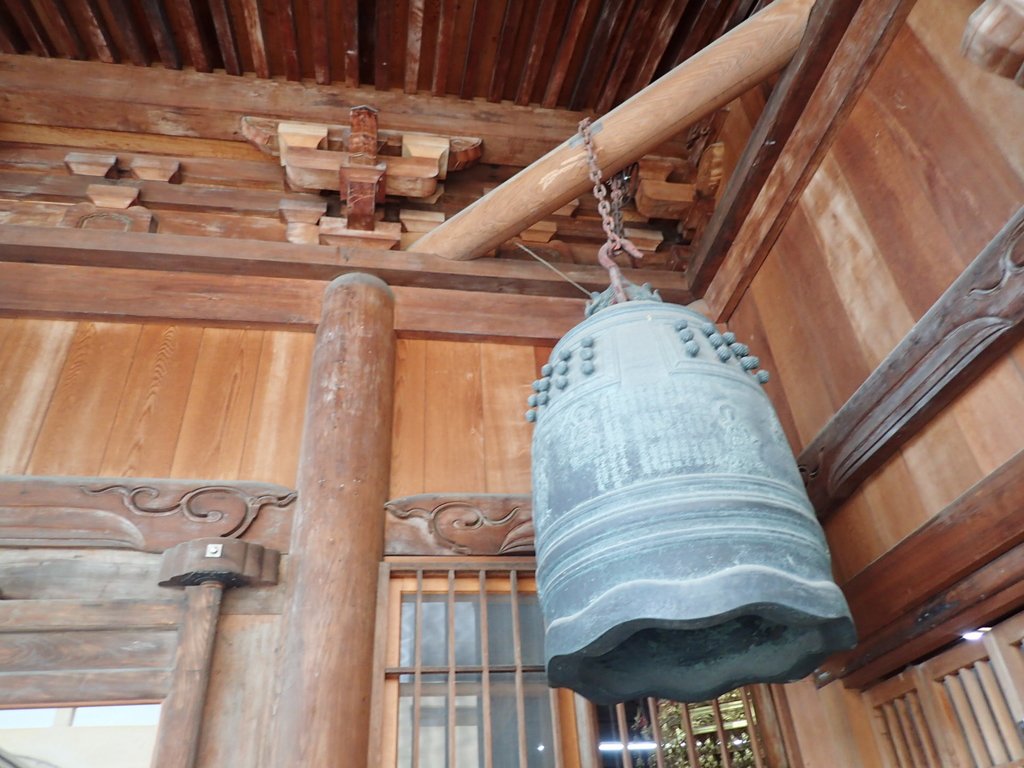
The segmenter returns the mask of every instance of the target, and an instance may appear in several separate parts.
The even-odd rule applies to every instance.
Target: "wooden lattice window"
[[[876,738],[889,764],[897,768],[931,768],[935,766],[954,768],[987,768],[1024,765],[1024,618],[1022,614],[981,635],[977,641],[963,641],[947,651],[870,689],[865,693],[874,716],[873,723]]]
[[[543,665],[543,631],[533,575],[533,560],[506,559],[485,562],[417,561],[393,557],[383,565],[378,624],[379,685],[375,695],[376,741],[380,751],[371,764],[399,768],[574,768],[580,765],[576,753],[577,734],[571,693],[547,688]]]

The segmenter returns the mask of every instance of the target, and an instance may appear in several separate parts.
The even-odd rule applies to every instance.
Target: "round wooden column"
[[[363,768],[367,755],[378,564],[383,552],[384,506],[388,495],[393,389],[394,349],[393,296],[386,284],[371,275],[353,274],[335,279],[326,290],[314,354],[297,485],[299,496],[288,565],[290,583],[279,666],[280,692],[273,709],[272,765],[280,768],[341,765]]]

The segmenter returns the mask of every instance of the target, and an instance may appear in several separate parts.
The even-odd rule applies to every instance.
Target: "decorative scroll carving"
[[[290,514],[284,511],[295,501],[296,493],[281,486],[252,482],[200,484],[194,481],[137,479],[0,477],[0,545],[35,546],[83,546],[122,547],[159,553],[178,543],[201,537],[245,538],[286,551],[290,530]]]
[[[1024,211],[1023,207],[985,248],[802,452],[798,460],[810,497],[820,518],[824,517],[855,491],[859,484],[930,420],[937,412],[974,381],[1024,333]]]
[[[532,553],[534,545],[531,498],[527,495],[451,495],[425,494],[406,497],[387,502],[386,554],[494,555]]]

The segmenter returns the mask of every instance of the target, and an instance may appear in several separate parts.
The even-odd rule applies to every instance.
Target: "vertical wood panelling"
[[[857,692],[848,690],[837,684],[817,689],[809,678],[797,683],[785,686],[786,697],[791,711],[803,766],[821,768],[828,766],[857,766],[861,768],[881,768],[884,764],[874,745],[868,715]]]
[[[264,334],[257,372],[250,416],[239,473],[239,479],[257,479],[294,487],[302,433],[303,418],[307,396],[306,382],[312,359],[314,340],[313,334],[277,332]]]
[[[26,472],[34,445],[40,430],[77,326],[74,322],[10,319],[0,319],[0,394],[0,462],[0,474],[22,474]]]
[[[301,333],[245,331],[151,324],[83,323],[29,319],[0,319],[0,474],[35,474],[163,477],[168,476],[260,480],[294,485],[313,336]]]
[[[421,493],[463,491],[498,493],[528,493],[530,489],[530,443],[533,433],[525,420],[526,400],[538,369],[551,350],[513,345],[400,339],[397,346],[390,496],[394,498]]]
[[[200,328],[150,325],[143,327],[114,421],[99,471],[100,475],[149,476],[161,477],[170,475],[179,432],[188,398],[191,375],[195,365],[202,333]]]
[[[139,325],[83,322],[78,325],[32,454],[27,473],[36,475],[45,474],[96,475],[99,471],[119,400],[123,392],[141,330]]]
[[[918,0],[915,10],[908,19],[908,26],[924,45],[935,64],[954,87],[975,117],[984,126],[984,132],[998,145],[1000,153],[1020,178],[1024,178],[1024,144],[1021,140],[1020,126],[1024,124],[1024,99],[1020,99],[1020,90],[1010,79],[994,76],[966,59],[960,53],[960,44],[969,15],[979,6],[976,0]]]
[[[207,328],[203,334],[184,419],[173,461],[172,476],[202,478],[237,479],[250,415],[264,332]]]
[[[205,709],[205,722],[218,724],[215,728],[203,728],[200,738],[197,766],[228,765],[267,766],[263,753],[267,740],[265,735],[270,724],[275,668],[273,661],[280,632],[280,617],[275,615],[222,615],[219,621]]]
[[[483,400],[480,370],[480,344],[442,341],[436,341],[428,345],[426,356],[426,387],[424,492],[465,491],[485,488],[483,416]]]
[[[425,417],[426,409],[426,352],[429,342],[421,340],[399,339],[396,344],[395,384],[390,495],[393,499],[422,492],[424,485],[424,458],[426,447]]]
[[[960,31],[951,30],[946,9],[932,0],[922,0],[865,91],[735,314],[733,328],[760,354],[769,353],[774,362],[774,383],[766,391],[776,401],[794,448],[803,448],[1003,224],[1024,197],[1024,177],[1013,158],[1024,158],[1024,141],[991,124],[1007,101],[1000,88],[985,84],[955,57]],[[870,478],[825,525],[839,578],[844,582],[1024,446],[1024,436],[1016,426],[1024,422],[1024,369],[1016,350],[951,405]],[[753,338],[764,335],[768,349],[755,347]],[[966,15],[966,2],[955,0],[956,13]]]
[[[481,349],[481,377],[483,397],[483,424],[485,457],[485,488],[488,493],[529,493],[531,489],[530,440],[533,432],[524,417],[526,399],[532,390],[531,383],[536,375],[533,348],[525,346],[485,344]]]

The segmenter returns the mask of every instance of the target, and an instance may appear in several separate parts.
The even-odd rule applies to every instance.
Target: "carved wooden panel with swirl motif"
[[[32,477],[0,477],[0,546],[111,547],[160,552],[181,542],[197,538],[243,538],[286,553],[288,548],[295,491],[268,483],[165,480],[128,478]]]
[[[534,550],[534,535],[531,498],[527,495],[477,494],[421,494],[388,501],[385,507],[387,513],[385,537],[385,555],[480,555],[531,554]]]

